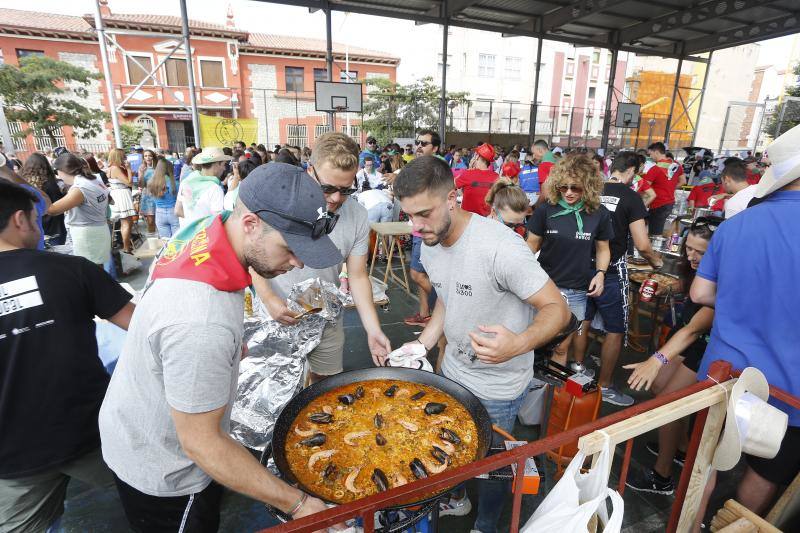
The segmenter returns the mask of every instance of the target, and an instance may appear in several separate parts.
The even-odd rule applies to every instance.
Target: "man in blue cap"
[[[274,477],[243,447],[228,436],[231,409],[236,391],[243,330],[243,289],[251,283],[249,268],[267,279],[305,265],[322,269],[343,260],[329,236],[337,217],[328,215],[320,186],[299,167],[274,162],[257,168],[240,186],[239,200],[234,211],[199,219],[177,233],[160,253],[129,327],[127,338],[100,412],[99,422],[104,460],[112,470],[126,515],[134,531],[217,531],[223,485],[299,518],[325,509],[324,503]]]

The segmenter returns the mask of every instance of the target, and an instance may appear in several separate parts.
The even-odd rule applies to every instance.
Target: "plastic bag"
[[[547,383],[534,378],[528,387],[528,391],[518,413],[518,418],[521,424],[526,425],[541,425],[543,418],[543,411],[547,389]]]
[[[624,502],[618,492],[608,487],[611,457],[611,445],[607,437],[604,448],[601,452],[595,465],[589,472],[583,475],[580,471],[586,457],[580,450],[567,467],[563,475],[521,530],[522,533],[530,533],[546,531],[559,531],[567,533],[589,532],[589,525],[596,513],[603,526],[602,533],[620,533],[624,510]],[[612,505],[612,515],[608,516],[606,501],[609,497]]]

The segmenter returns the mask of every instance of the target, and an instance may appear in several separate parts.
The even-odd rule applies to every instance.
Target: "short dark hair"
[[[25,212],[26,216],[30,216],[30,212],[34,209],[34,206],[39,199],[34,193],[21,186],[0,178],[0,232],[4,231],[8,225],[9,221],[13,214],[20,210]]]
[[[69,175],[74,176],[81,175],[91,180],[97,178],[92,172],[85,160],[71,153],[64,153],[55,160],[53,166],[55,170],[64,172]]]
[[[441,145],[441,138],[437,132],[430,129],[424,129],[419,131],[417,135],[420,136],[427,135],[431,135],[431,141],[432,145],[438,149]]]
[[[370,136],[366,139],[367,144],[372,143],[377,143],[376,137]]]
[[[661,142],[654,142],[648,146],[648,150],[653,150],[666,154],[667,149],[666,148],[665,144]]]
[[[622,151],[615,158],[610,169],[611,174],[616,171],[623,172],[630,168],[638,169],[640,164],[639,157],[635,152],[629,151]]]
[[[415,196],[426,191],[435,191],[448,192],[454,188],[454,181],[452,171],[445,161],[434,156],[422,156],[414,159],[402,168],[394,183],[394,192],[399,199]]]
[[[546,150],[549,150],[549,145],[546,141],[542,139],[538,139],[533,143],[533,147],[538,147],[542,148]]]
[[[722,172],[722,177],[726,176],[736,182],[744,182],[747,178],[747,171],[746,164],[740,158],[734,157],[730,157],[724,160],[724,168]]]
[[[374,157],[370,155],[364,156],[364,161],[369,161],[374,162]]]

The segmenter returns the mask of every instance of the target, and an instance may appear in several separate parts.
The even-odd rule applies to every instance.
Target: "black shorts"
[[[778,453],[773,459],[766,459],[752,456],[745,454],[746,463],[761,477],[777,485],[786,486],[790,484],[800,471],[800,427],[794,426],[789,426]]]
[[[682,362],[683,365],[696,373],[698,370],[707,346],[707,342],[704,336],[694,341],[687,349],[685,349],[680,355],[684,358]],[[667,336],[667,341],[679,330],[684,326],[674,326]]]
[[[650,210],[647,218],[648,226],[648,233],[650,236],[661,235],[663,232],[666,220],[672,212],[674,204],[670,204],[662,206]]]
[[[214,533],[218,530],[220,518],[220,507],[223,490],[222,486],[212,481],[210,485],[201,491],[190,495],[173,497],[162,497],[152,496],[141,492],[121,480],[115,475],[117,489],[127,518],[132,530],[139,533]]]

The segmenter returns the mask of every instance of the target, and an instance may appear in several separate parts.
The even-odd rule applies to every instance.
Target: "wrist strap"
[[[664,365],[668,364],[669,363],[669,359],[662,353],[657,351],[657,352],[653,353],[651,357],[654,357]]]
[[[308,497],[308,493],[302,492],[300,497],[296,503],[292,508],[287,514],[293,517],[295,513],[297,513],[306,501]]]

